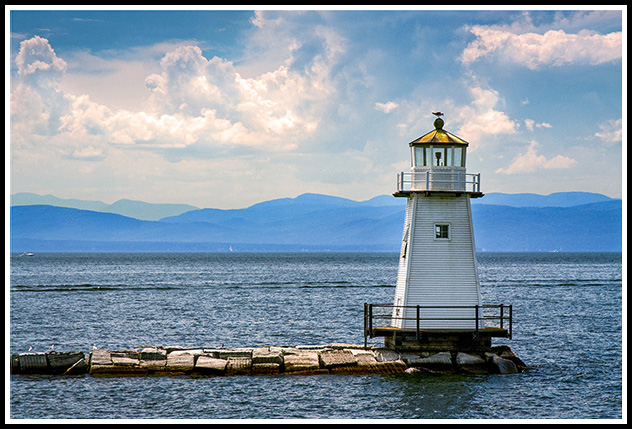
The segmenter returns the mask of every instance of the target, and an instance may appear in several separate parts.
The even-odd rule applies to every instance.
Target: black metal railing
[[[472,321],[474,326],[474,332],[477,338],[481,329],[490,328],[499,328],[507,331],[507,338],[512,339],[513,317],[513,306],[501,304],[497,305],[451,306],[398,306],[391,304],[376,304],[364,303],[364,328],[365,346],[367,343],[367,339],[375,337],[376,328],[389,328],[399,325],[403,326],[406,321],[415,321],[417,338],[421,338],[421,332],[426,329],[424,322]],[[452,317],[444,313],[439,317],[431,317],[427,315],[433,312],[428,310],[450,310],[466,310],[457,317]],[[406,316],[412,312],[407,310],[413,310],[414,317]],[[470,311],[470,315],[461,315]],[[431,329],[442,329],[435,327]],[[396,322],[400,320],[401,324]]]

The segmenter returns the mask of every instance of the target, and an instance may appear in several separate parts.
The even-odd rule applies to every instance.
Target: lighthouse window
[[[449,239],[449,224],[435,224],[435,238],[438,239]]]

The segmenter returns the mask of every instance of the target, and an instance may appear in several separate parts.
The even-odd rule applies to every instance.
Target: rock
[[[415,361],[415,366],[425,368],[435,372],[450,372],[454,371],[454,368],[450,352],[440,352],[425,358],[422,358]]]
[[[392,349],[384,348],[375,348],[373,352],[378,362],[384,362],[395,361],[400,360],[400,354]]]
[[[497,355],[491,353],[491,362],[497,369],[499,374],[511,374],[518,373],[518,369],[516,365],[512,360],[504,359]]]
[[[487,361],[481,357],[469,354],[458,352],[456,358],[457,366],[459,370],[467,373],[482,374],[489,373],[489,367]]]

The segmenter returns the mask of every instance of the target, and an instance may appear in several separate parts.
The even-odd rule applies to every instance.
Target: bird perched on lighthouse
[[[436,112],[432,112],[432,114],[437,116],[438,117],[443,116],[443,112],[438,111]]]

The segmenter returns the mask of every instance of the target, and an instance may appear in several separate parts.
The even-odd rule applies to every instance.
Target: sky
[[[316,192],[360,201],[395,192],[397,172],[410,170],[409,142],[434,129],[432,111],[444,111],[444,129],[468,141],[467,173],[481,173],[481,191],[512,193],[595,192],[621,199],[626,193],[626,148],[621,144],[626,131],[626,81],[627,7],[563,10],[508,8],[504,10],[316,9],[304,6],[294,10],[120,10],[104,8],[37,10],[5,6],[6,83],[7,169],[10,173],[8,193],[27,192],[111,203],[123,198],[155,203],[182,203],[204,208],[243,208],[262,201]]]

